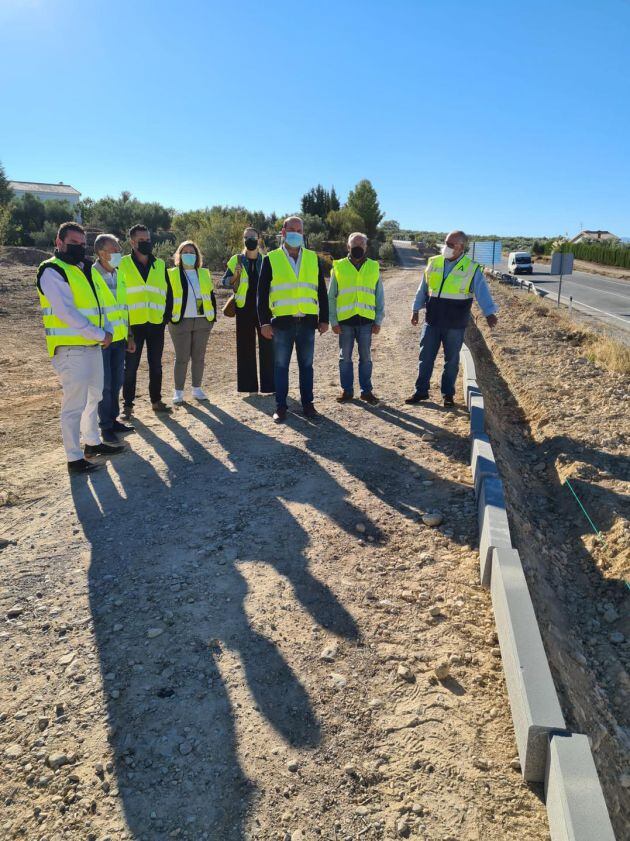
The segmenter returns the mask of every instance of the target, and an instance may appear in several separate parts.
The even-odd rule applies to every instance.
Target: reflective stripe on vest
[[[318,300],[318,288],[319,266],[316,252],[302,248],[299,276],[296,276],[286,254],[282,248],[277,248],[268,254],[272,270],[272,278],[270,287],[269,304],[273,317],[283,316],[310,315],[318,315],[319,311]]]
[[[450,300],[468,300],[473,299],[472,282],[479,265],[471,260],[468,256],[463,256],[451,270],[448,276],[444,279],[444,255],[437,255],[429,259],[425,272],[429,297],[435,297]]]
[[[237,255],[232,256],[226,265],[234,275],[239,257],[243,258],[240,280],[238,287],[235,293],[235,302],[237,307],[241,308],[245,306],[246,297],[249,286],[249,280],[247,272],[245,268],[246,255]]]
[[[103,303],[98,297],[98,287],[94,287],[88,278],[78,266],[68,264],[54,257],[40,264],[38,277],[46,267],[56,265],[61,269],[68,282],[76,309],[88,319],[94,325],[102,328],[104,320]],[[91,339],[87,339],[78,332],[76,328],[71,327],[54,314],[49,301],[37,285],[46,337],[46,342],[49,356],[53,356],[58,346],[96,346],[101,342]]]
[[[167,288],[164,261],[156,258],[151,267],[145,283],[136,266],[131,255],[126,255],[122,259],[118,270],[118,274],[125,286],[130,325],[139,325],[147,323],[162,324],[165,309]]]
[[[198,275],[204,316],[211,322],[215,320],[215,312],[212,301],[213,282],[209,270],[204,268],[197,269]],[[180,267],[175,267],[168,270],[169,280],[173,294],[173,298],[172,323],[178,323],[182,317],[183,290],[180,271]]]
[[[103,303],[103,310],[106,320],[113,329],[113,341],[127,340],[128,332],[128,317],[125,304],[125,295],[124,282],[117,276],[117,291],[115,295],[97,269],[92,267],[92,278],[99,297]]]
[[[338,320],[342,321],[356,315],[374,320],[376,312],[376,297],[375,292],[379,277],[379,266],[377,261],[368,258],[358,271],[348,257],[340,260],[333,261],[333,265],[338,288],[337,297],[337,312]]]

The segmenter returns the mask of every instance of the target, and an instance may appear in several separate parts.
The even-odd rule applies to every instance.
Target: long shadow
[[[322,414],[318,423],[308,423],[302,416],[289,413],[286,423],[305,437],[307,450],[338,463],[386,504],[416,523],[425,510],[447,504],[451,493],[470,495],[470,488],[447,479],[401,454],[379,444],[369,438],[358,435]],[[264,411],[257,398],[245,398],[250,404]],[[422,485],[423,481],[431,481],[430,491]],[[469,540],[469,535],[459,534],[456,539]],[[404,475],[411,477],[413,470],[414,479],[402,479]]]
[[[374,407],[362,401],[358,401],[357,405],[363,410],[408,432],[420,435],[427,433],[431,436],[425,443],[431,448],[463,463],[467,463],[469,451],[467,440],[443,426],[437,426],[416,415],[406,412],[386,403]],[[465,413],[464,407],[458,407],[454,410],[448,409],[449,414]]]
[[[86,480],[76,476],[71,485],[76,511],[92,548],[89,575],[89,597],[106,699],[115,777],[129,829],[136,838],[166,839],[178,830],[185,837],[245,841],[246,817],[255,793],[240,764],[232,701],[226,688],[224,672],[237,656],[257,710],[287,743],[307,749],[320,743],[320,726],[306,690],[272,639],[251,627],[244,604],[249,588],[235,561],[267,562],[289,581],[299,601],[323,627],[352,640],[360,637],[355,621],[327,586],[310,573],[306,554],[310,536],[289,511],[285,499],[313,504],[349,531],[358,514],[345,500],[344,490],[308,455],[252,430],[216,409],[211,419],[207,412],[191,410],[213,433],[206,447],[172,418],[163,424],[178,440],[175,446],[146,424],[136,420],[137,433],[152,449],[152,462],[139,456],[132,448],[112,460],[110,470],[97,471]],[[311,499],[307,488],[292,483],[291,469],[276,470],[273,482],[261,481],[259,470],[266,463],[289,464],[299,453],[302,463],[293,472],[317,477],[325,499]],[[230,465],[212,455],[226,444]],[[191,753],[197,760],[191,774]]]

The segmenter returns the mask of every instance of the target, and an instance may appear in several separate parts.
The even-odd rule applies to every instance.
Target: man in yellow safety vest
[[[372,336],[379,334],[384,315],[384,295],[378,262],[367,257],[367,235],[356,231],[348,237],[348,257],[334,261],[328,294],[330,322],[334,333],[339,336],[339,368],[342,391],[336,401],[343,403],[353,400],[354,372],[352,358],[353,349],[356,341],[358,347],[359,359],[358,371],[361,399],[375,406],[379,402],[372,390],[372,365],[371,350]]]
[[[264,258],[258,285],[257,307],[262,337],[273,341],[276,408],[273,418],[276,423],[282,423],[287,416],[288,375],[290,359],[295,345],[298,360],[301,402],[305,416],[313,418],[317,416],[313,401],[313,366],[315,330],[322,334],[328,330],[328,301],[324,276],[316,252],[304,247],[303,223],[301,218],[294,216],[286,219],[283,225],[281,247],[273,250]]]
[[[162,361],[165,327],[171,316],[172,308],[172,294],[164,261],[153,256],[151,236],[148,228],[142,224],[134,224],[128,233],[132,248],[132,253],[122,258],[118,271],[125,286],[130,327],[133,333],[135,348],[134,352],[126,354],[123,393],[124,406],[122,417],[126,420],[131,419],[136,392],[137,373],[145,342],[149,369],[149,394],[153,410],[157,413],[171,413],[172,409],[162,401]]]
[[[441,383],[444,406],[454,406],[455,384],[458,372],[460,352],[474,297],[492,329],[497,323],[497,306],[494,302],[480,266],[466,255],[468,248],[468,237],[463,231],[455,230],[448,234],[440,254],[429,258],[414,301],[411,322],[415,327],[419,321],[419,310],[426,308],[425,322],[421,334],[418,372],[414,393],[404,402],[414,404],[429,398],[429,385],[439,347],[443,346],[445,360]]]
[[[99,455],[111,455],[121,452],[125,447],[101,443],[98,421],[98,407],[103,391],[103,368],[102,349],[111,345],[115,329],[108,318],[108,309],[116,303],[100,276],[92,274],[92,263],[85,258],[86,235],[83,227],[75,222],[65,222],[59,228],[56,239],[54,256],[40,264],[37,275],[37,288],[41,306],[48,353],[63,388],[61,415],[62,436],[69,474],[86,473],[96,469],[96,465],[87,460]],[[85,447],[81,448],[81,436]]]

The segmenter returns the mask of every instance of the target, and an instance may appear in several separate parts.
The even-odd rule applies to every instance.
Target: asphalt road
[[[615,279],[596,274],[577,271],[562,279],[561,301],[568,305],[571,296],[573,300],[573,306],[615,326],[630,330],[630,280]],[[535,263],[533,275],[518,275],[527,280],[531,280],[537,287],[548,292],[550,298],[557,299],[559,284],[559,276],[549,274],[549,264]],[[507,272],[507,261],[505,260],[494,267]]]
[[[617,328],[630,331],[630,280],[615,279],[596,274],[581,272],[575,272],[571,275],[562,279],[561,302],[568,305],[571,296],[575,308]],[[557,299],[559,283],[558,276],[549,274],[549,264],[535,263],[533,275],[518,275],[524,279],[532,281],[537,287],[548,292],[550,298]],[[394,240],[393,244],[396,249],[402,268],[421,270],[425,264],[414,244],[407,241]],[[507,260],[495,265],[496,268],[507,272]]]

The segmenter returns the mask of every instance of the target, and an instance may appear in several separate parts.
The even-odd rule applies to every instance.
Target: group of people
[[[120,241],[112,234],[99,234],[94,243],[94,261],[86,258],[86,234],[81,224],[66,221],[59,227],[54,255],[39,266],[37,282],[48,352],[63,389],[61,416],[62,435],[70,474],[83,473],[96,469],[95,456],[116,454],[124,449],[120,437],[134,431],[132,421],[138,367],[146,345],[151,406],[157,414],[170,414],[173,409],[162,400],[162,358],[167,325],[175,352],[173,405],[182,405],[189,364],[193,397],[201,402],[207,398],[202,388],[206,349],[218,313],[212,278],[197,244],[187,239],[176,248],[171,269],[154,254],[150,231],[144,224],[135,224],[128,233],[132,253],[123,256]],[[315,251],[305,248],[303,220],[295,215],[284,220],[280,246],[263,256],[258,232],[249,226],[243,233],[243,251],[230,257],[221,284],[232,291],[236,325],[237,391],[275,393],[274,423],[286,420],[290,361],[295,347],[298,362],[300,398],[305,416],[316,417],[313,388],[313,364],[316,333],[325,334],[331,327],[339,341],[340,404],[354,400],[353,349],[358,345],[360,398],[373,406],[380,402],[373,392],[371,344],[380,331],[385,313],[385,295],[378,262],[368,257],[368,238],[359,231],[348,236],[348,256],[334,261],[328,289],[322,264]],[[495,306],[480,266],[466,256],[468,241],[463,231],[453,231],[447,238],[440,254],[429,259],[413,303],[411,324],[418,325],[420,310],[425,309],[415,390],[405,403],[412,404],[428,399],[430,381],[438,351],[443,346],[445,361],[441,387],[445,406],[453,406],[461,346],[474,297],[492,328],[497,322]]]

